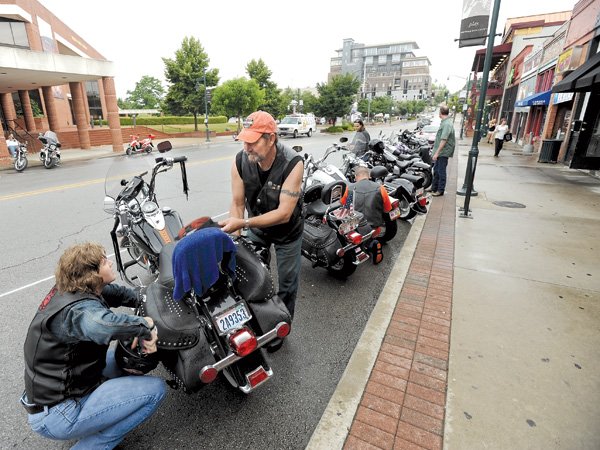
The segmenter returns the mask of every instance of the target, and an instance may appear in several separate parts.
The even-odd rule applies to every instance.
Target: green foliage
[[[257,110],[259,106],[264,103],[265,95],[264,91],[260,88],[257,82],[253,79],[249,80],[243,77],[229,80],[214,89],[212,99],[213,100],[212,107],[215,113],[225,115],[229,117],[235,117],[242,118]]]
[[[257,109],[268,111],[275,117],[279,116],[280,112],[280,89],[276,86],[278,85],[271,80],[272,72],[266,65],[261,58],[257,61],[253,59],[246,65],[246,71],[251,80],[255,80],[264,93],[264,99]]]
[[[164,95],[164,89],[159,79],[150,76],[144,75],[136,85],[133,91],[127,91],[127,95],[125,102],[129,107],[124,109],[156,109],[160,107],[160,104]]]
[[[199,41],[192,37],[185,37],[180,48],[175,53],[175,59],[163,58],[165,66],[165,77],[170,84],[164,105],[165,109],[173,114],[192,113],[196,119],[198,114],[205,113],[204,98],[206,86],[215,86],[219,83],[218,69],[208,69],[209,59],[207,54]],[[206,75],[206,84],[203,80]]]
[[[44,115],[42,110],[40,106],[35,99],[30,99],[30,102],[33,116],[36,117],[41,117]]]
[[[344,116],[349,113],[352,103],[353,103],[360,84],[359,80],[351,74],[334,76],[329,83],[317,85],[317,89],[320,95],[319,103],[315,111],[316,115],[328,118],[332,118]]]
[[[136,125],[144,126],[151,125],[175,125],[194,124],[195,122],[193,116],[163,116],[159,117],[147,116],[141,116],[136,118]],[[226,123],[228,118],[224,116],[209,116],[209,124]],[[120,122],[121,126],[133,126],[133,119],[128,117],[121,117]]]

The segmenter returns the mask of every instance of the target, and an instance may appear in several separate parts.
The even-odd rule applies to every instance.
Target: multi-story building
[[[7,132],[15,132],[23,139],[49,129],[56,132],[65,147],[88,148],[99,140],[104,144],[111,143],[116,150],[122,150],[122,141],[114,80],[114,65],[36,0],[0,0],[0,115],[3,131],[0,135],[0,159],[9,157],[5,137]],[[92,120],[106,119],[110,128],[101,130],[91,130]]]
[[[428,57],[416,57],[414,51],[419,48],[416,42],[409,41],[386,44],[368,45],[357,43],[351,38],[343,40],[343,48],[336,50],[337,55],[331,59],[329,80],[336,75],[352,74],[360,80],[361,84],[360,93],[362,97],[390,96],[397,100],[410,100],[427,98],[431,92],[430,63]]]

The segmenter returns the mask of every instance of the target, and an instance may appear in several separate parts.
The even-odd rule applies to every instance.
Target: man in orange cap
[[[235,233],[242,229],[248,230],[248,238],[266,247],[275,246],[279,284],[278,295],[284,302],[293,318],[301,263],[301,249],[303,226],[301,214],[301,189],[303,173],[303,158],[290,148],[278,141],[277,126],[273,117],[265,111],[258,111],[251,114],[244,122],[244,128],[236,138],[244,143],[244,149],[237,154],[231,169],[232,189],[232,199],[229,218],[218,223],[226,233]],[[248,210],[248,218],[244,217],[244,210]]]

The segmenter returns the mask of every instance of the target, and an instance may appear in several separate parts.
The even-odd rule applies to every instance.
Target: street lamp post
[[[494,3],[488,38],[488,43],[485,56],[482,80],[476,122],[476,128],[468,158],[465,176],[466,186],[466,190],[464,206],[461,208],[462,214],[458,217],[466,218],[470,218],[469,211],[470,199],[472,194],[478,156],[479,152],[478,145],[481,135],[480,131],[481,127],[486,98],[488,80],[492,57],[497,24],[501,0],[494,0]]]
[[[205,92],[204,93],[205,113],[205,117],[204,121],[206,130],[206,142],[210,142],[210,138],[209,136],[210,134],[208,122],[208,103],[207,96],[206,75],[206,68],[204,68],[203,75],[204,84],[204,88]]]

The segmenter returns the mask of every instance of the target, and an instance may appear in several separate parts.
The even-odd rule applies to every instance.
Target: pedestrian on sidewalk
[[[6,142],[8,149],[12,157],[14,158],[19,147],[19,142],[17,141],[12,133],[10,133]]]
[[[440,107],[439,114],[441,121],[440,127],[437,132],[433,148],[435,152],[432,159],[434,161],[432,186],[433,196],[440,196],[444,195],[446,183],[448,159],[453,156],[455,148],[455,134],[452,122],[449,118],[449,107],[444,105]]]
[[[491,141],[494,135],[494,134],[496,127],[496,120],[497,119],[493,118],[489,121],[488,126],[487,143],[489,144],[493,143]]]
[[[501,150],[503,146],[505,136],[508,131],[508,127],[506,119],[502,117],[500,124],[496,127],[495,138],[495,152],[494,157],[498,157]]]

